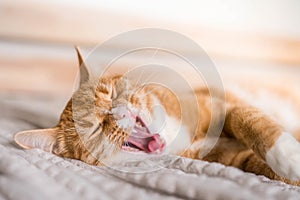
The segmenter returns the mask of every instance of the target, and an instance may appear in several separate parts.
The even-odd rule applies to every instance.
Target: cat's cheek
[[[163,107],[156,107],[153,112],[152,115],[152,122],[149,127],[152,133],[157,133],[165,140],[166,144],[166,148],[164,152],[166,153],[173,154],[179,154],[189,147],[191,143],[190,136],[191,135],[188,131],[188,129],[182,122],[177,119],[173,117],[168,115],[165,110],[161,109]]]
[[[272,147],[267,153],[266,156],[266,160],[267,164],[271,167],[272,170],[280,176],[287,178],[290,180],[295,181],[300,180],[300,144],[291,134],[284,132],[283,132]]]
[[[161,136],[166,142],[166,148],[164,153],[172,154],[177,155],[181,154],[186,149],[191,145],[191,139],[190,135],[191,135],[188,130],[188,128],[175,118],[167,116],[166,119],[165,124],[163,128],[159,133]]]

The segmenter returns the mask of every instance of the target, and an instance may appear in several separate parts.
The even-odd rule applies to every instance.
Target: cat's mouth
[[[144,122],[141,117],[137,116],[136,118],[136,122],[134,126],[131,134],[127,140],[123,143],[122,148],[123,150],[133,152],[139,152],[141,151],[147,153],[159,153],[163,151],[166,145],[166,144],[165,140],[161,138],[161,137],[158,133],[154,134],[152,134],[147,126]]]

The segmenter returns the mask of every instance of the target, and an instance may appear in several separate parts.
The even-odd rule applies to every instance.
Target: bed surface
[[[153,161],[154,163],[164,160],[169,163],[159,169],[146,173],[127,173],[107,167],[90,166],[80,161],[68,159],[64,159],[38,149],[28,150],[21,150],[13,141],[13,134],[19,131],[36,128],[51,127],[55,124],[66,99],[54,99],[8,96],[1,96],[0,109],[0,200],[5,199],[39,199],[80,199],[203,199],[300,199],[300,188],[276,181],[272,181],[265,177],[243,172],[234,168],[215,163],[211,163],[172,156],[165,156]],[[129,164],[133,167],[143,165],[142,161]]]

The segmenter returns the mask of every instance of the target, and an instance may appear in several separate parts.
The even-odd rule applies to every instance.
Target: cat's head
[[[60,120],[57,126],[53,128],[36,130],[23,131],[16,134],[14,139],[17,144],[26,149],[39,148],[63,157],[78,159],[91,164],[101,164],[109,159],[113,159],[121,152],[130,153],[134,152],[155,153],[159,153],[163,151],[165,147],[165,141],[160,135],[149,130],[148,124],[151,119],[152,108],[155,100],[150,91],[152,86],[141,87],[132,83],[122,76],[115,76],[105,77],[98,79],[93,78],[84,62],[78,48],[77,50],[80,68],[80,84],[79,89],[75,92],[62,113]]]

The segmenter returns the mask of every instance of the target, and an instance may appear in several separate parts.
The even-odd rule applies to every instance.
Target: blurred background
[[[207,53],[221,73],[223,80],[236,80],[245,81],[253,84],[260,81],[267,81],[277,84],[293,85],[298,88],[300,75],[300,0],[209,0],[194,0],[186,1],[172,0],[158,1],[136,0],[127,1],[117,0],[92,0],[88,1],[80,0],[0,0],[0,95],[13,97],[20,94],[32,96],[47,96],[68,98],[72,92],[78,68],[74,45],[80,46],[83,51],[83,55],[87,56],[90,50],[98,44],[118,34],[135,29],[148,27],[168,29],[185,35],[199,44]],[[107,50],[113,51],[127,44],[115,44]],[[119,67],[130,64],[124,62]],[[192,50],[184,49],[192,54]],[[179,44],[178,49],[182,48]]]

